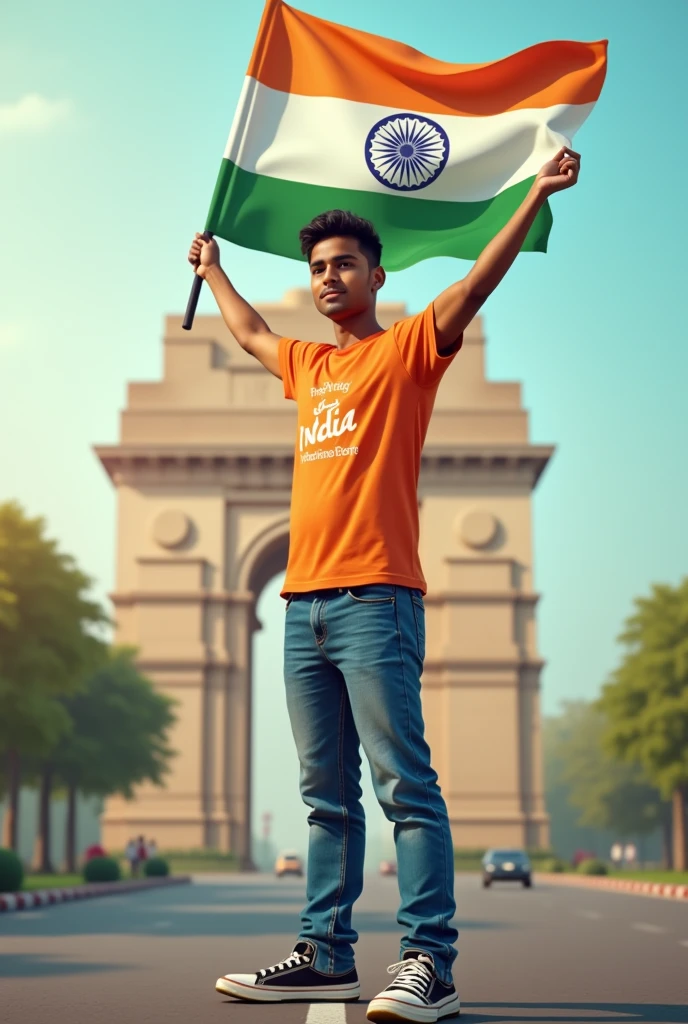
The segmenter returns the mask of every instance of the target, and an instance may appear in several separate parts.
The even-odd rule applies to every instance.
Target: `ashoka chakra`
[[[426,187],[436,180],[446,165],[449,154],[449,139],[444,129],[436,121],[411,113],[398,113],[380,120],[371,129],[365,142],[365,157],[369,169],[376,179],[389,188],[406,191],[418,190]]]

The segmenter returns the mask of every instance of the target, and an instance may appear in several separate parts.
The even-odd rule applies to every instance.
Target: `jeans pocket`
[[[412,606],[415,622],[418,651],[421,662],[425,660],[426,646],[425,609],[422,595],[413,593],[411,597]]]
[[[371,604],[394,603],[396,594],[396,588],[394,585],[382,584],[368,584],[349,588],[348,587],[347,592],[348,597],[357,602],[363,604]]]

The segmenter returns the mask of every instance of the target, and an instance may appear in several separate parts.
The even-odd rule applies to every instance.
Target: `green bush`
[[[236,854],[224,852],[214,849],[161,849],[158,854],[168,861],[171,874],[181,874],[211,872],[232,872],[240,870],[240,861]]]
[[[539,863],[538,864],[538,870],[549,873],[564,873],[567,869],[567,865],[560,858],[552,857]]]
[[[547,849],[534,848],[527,851],[531,863],[539,869],[541,864],[545,862],[551,862],[560,860],[556,856],[553,850]]]
[[[238,864],[238,859],[235,853],[222,852],[218,849],[212,848],[166,849],[160,852],[169,860],[179,859],[203,861],[209,861],[214,862],[220,860],[226,861],[229,865]]]
[[[86,882],[112,882],[119,881],[121,876],[119,862],[113,858],[109,857],[95,857],[88,861],[84,866],[83,875]]]
[[[153,857],[145,862],[144,867],[144,872],[147,877],[163,877],[168,876],[170,872],[169,863],[164,859],[160,857]]]
[[[578,873],[586,875],[602,876],[608,874],[608,869],[605,862],[597,858],[589,858],[580,862],[577,869]]]
[[[0,892],[15,892],[21,889],[24,875],[23,866],[19,858],[12,850],[5,848],[0,848]]]

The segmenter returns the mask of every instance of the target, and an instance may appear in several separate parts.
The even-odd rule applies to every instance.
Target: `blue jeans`
[[[316,945],[315,969],[336,975],[348,971],[354,963],[352,944],[359,938],[352,926],[352,908],[363,887],[365,820],[361,801],[361,744],[370,764],[376,796],[387,818],[394,823],[401,904],[397,919],[404,932],[400,950],[419,949],[433,954],[440,979],[449,980],[458,933],[450,923],[455,912],[453,849],[447,813],[424,736],[420,684],[425,645],[424,605],[420,591],[384,583],[291,595],[287,604],[285,638],[285,679],[288,710],[301,767],[301,796],[310,809],[306,907],[302,913],[300,937]]]

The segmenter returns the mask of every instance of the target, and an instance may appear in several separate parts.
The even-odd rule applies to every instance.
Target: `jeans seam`
[[[403,648],[402,644],[401,625],[399,619],[398,603],[395,603],[397,632],[401,665],[401,672],[406,708],[408,741],[413,754],[415,775],[420,779],[418,768],[418,759],[411,735],[410,722],[410,715]],[[441,929],[446,930],[448,922],[447,917],[447,897],[448,881],[446,874],[447,853],[445,831],[436,811],[432,806],[429,796],[427,783],[421,779],[425,793],[428,807],[439,824],[442,841],[445,869],[442,910],[438,917],[438,923]],[[446,956],[450,959],[451,955],[451,948],[445,943]]]
[[[340,865],[340,873],[339,886],[334,899],[330,923],[328,930],[328,963],[331,973],[334,973],[334,952],[332,944],[338,909],[344,887],[348,846],[348,810],[345,803],[343,757],[344,721],[345,702],[347,695],[346,687],[343,685],[340,702],[338,746],[338,770],[340,806],[342,811],[343,822],[342,853]]]
[[[419,628],[418,609],[413,598],[411,600],[416,634],[417,650],[419,658],[422,660],[420,635]]]
[[[318,643],[316,637],[316,643],[320,653],[328,663],[337,667],[333,661],[329,657],[324,649],[328,634],[328,629],[326,617],[326,602],[323,601],[321,612],[321,621],[323,633],[322,642]]]
[[[313,601],[311,605],[310,618],[310,625],[316,646],[316,648],[321,655],[330,665],[335,665],[324,650],[324,644],[327,638],[327,625],[325,617],[325,603],[323,599],[320,613],[322,624],[323,634],[322,643],[318,639],[313,619],[313,609],[315,608],[317,601]]]

